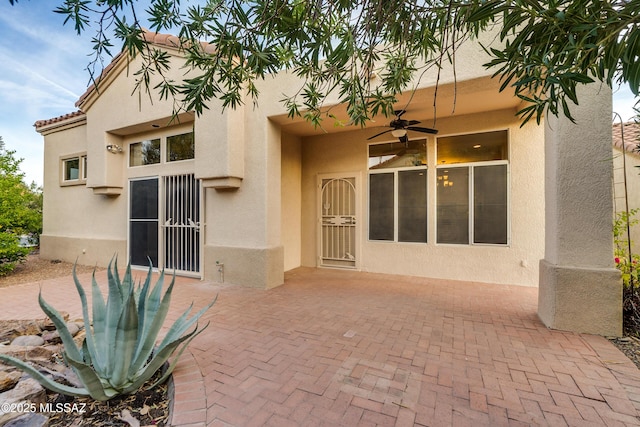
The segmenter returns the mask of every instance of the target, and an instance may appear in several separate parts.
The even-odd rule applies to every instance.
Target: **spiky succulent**
[[[205,329],[209,323],[200,329],[195,322],[215,303],[215,299],[189,319],[193,304],[175,321],[157,346],[158,335],[168,312],[175,279],[175,274],[163,296],[162,291],[165,276],[163,270],[155,285],[151,287],[152,269],[150,265],[144,284],[134,284],[129,264],[121,281],[116,260],[108,265],[108,298],[106,303],[95,279],[95,271],[92,280],[92,323],[90,318],[86,294],[76,275],[75,265],[73,271],[74,282],[82,303],[84,326],[87,334],[80,348],[76,344],[62,316],[39,295],[39,305],[58,329],[63,345],[63,359],[76,373],[83,387],[72,387],[52,380],[27,363],[13,357],[0,354],[1,361],[25,371],[47,388],[55,392],[73,396],[90,396],[96,400],[105,401],[117,396],[134,392],[152,378],[177,349],[178,351],[161,377],[151,387],[164,382],[174,369],[178,359],[190,341]],[[187,332],[195,324],[194,330]]]

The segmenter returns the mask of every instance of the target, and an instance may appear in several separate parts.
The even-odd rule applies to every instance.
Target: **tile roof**
[[[54,118],[43,120],[39,120],[34,123],[34,127],[37,129],[50,125],[66,121],[68,120],[85,116],[85,113],[79,110],[60,116]]]
[[[617,123],[613,125],[612,133],[613,139],[613,146],[621,150],[623,146],[623,135],[624,137],[624,147],[627,152],[639,153],[638,149],[640,142],[640,123],[628,122],[623,124]]]

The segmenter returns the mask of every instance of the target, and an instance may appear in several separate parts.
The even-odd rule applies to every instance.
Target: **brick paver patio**
[[[640,370],[603,337],[548,330],[536,317],[537,289],[343,271],[300,268],[286,274],[286,285],[267,291],[180,278],[173,298],[173,318],[194,300],[196,309],[218,294],[218,301],[202,320],[212,322],[183,355],[174,375],[175,397],[171,423],[176,426],[419,426],[640,425]],[[39,284],[32,284],[0,289],[0,318],[12,319],[42,316],[36,300]],[[77,317],[82,313],[71,281],[67,278],[42,282],[43,295],[52,305]],[[82,282],[88,284],[90,275],[82,275]],[[104,272],[97,279],[104,283]]]

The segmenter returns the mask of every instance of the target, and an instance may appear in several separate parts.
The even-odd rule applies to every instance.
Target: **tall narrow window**
[[[482,166],[474,167],[474,243],[499,244],[507,244],[507,165],[501,164],[502,165]]]

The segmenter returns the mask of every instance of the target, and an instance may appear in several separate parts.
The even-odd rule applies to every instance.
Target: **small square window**
[[[161,153],[160,144],[160,139],[155,139],[151,140],[147,140],[140,142],[130,144],[129,149],[129,166],[140,166],[160,163],[160,157]]]
[[[171,162],[176,161],[192,159],[195,157],[194,132],[167,137],[167,161]]]
[[[75,158],[69,159],[64,160],[64,181],[68,181],[79,180],[80,174],[80,161],[79,156]]]
[[[87,156],[83,154],[84,155],[77,155],[72,157],[62,158],[60,161],[60,174],[61,184],[66,185],[77,185],[86,183],[87,173]]]

